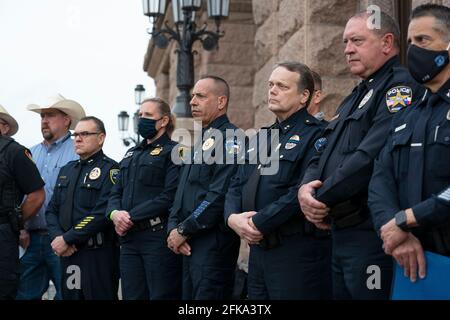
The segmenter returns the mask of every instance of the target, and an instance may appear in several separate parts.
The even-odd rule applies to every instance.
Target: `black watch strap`
[[[407,216],[405,211],[404,210],[400,210],[395,216],[395,222],[398,227],[402,230],[406,232],[408,232],[410,231],[407,224]]]

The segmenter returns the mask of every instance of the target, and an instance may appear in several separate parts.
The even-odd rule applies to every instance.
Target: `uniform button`
[[[450,137],[446,137],[443,139],[447,142],[450,141]]]

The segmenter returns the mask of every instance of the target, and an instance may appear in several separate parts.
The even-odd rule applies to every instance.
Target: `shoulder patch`
[[[316,141],[314,145],[315,148],[318,153],[322,153],[328,143],[328,142],[327,138],[323,137],[317,140]]]
[[[386,96],[386,103],[389,113],[395,113],[408,106],[412,105],[412,89],[407,86],[398,86],[392,88],[387,91]]]
[[[241,145],[239,141],[236,140],[238,139],[230,139],[225,142],[225,149],[227,154],[238,154],[241,148]]]
[[[117,177],[119,172],[119,169],[111,169],[109,173],[109,176],[111,181],[113,185],[115,185],[117,181]]]
[[[27,149],[25,149],[24,152],[27,157],[34,163],[35,163],[33,159],[29,150]]]

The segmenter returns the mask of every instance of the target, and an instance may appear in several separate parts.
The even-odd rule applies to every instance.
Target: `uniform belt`
[[[322,231],[316,228],[310,223],[301,218],[295,217],[297,218],[291,219],[278,228],[277,230],[266,236],[260,241],[259,246],[265,250],[269,250],[274,248],[282,244],[282,239],[283,237],[297,234],[301,234],[307,236],[311,236],[319,238],[329,237],[330,233],[327,231]]]
[[[148,230],[151,229],[152,233],[163,229],[165,224],[164,225],[165,219],[161,217],[154,217],[148,219],[142,220],[135,222],[133,226],[130,230],[131,232]]]

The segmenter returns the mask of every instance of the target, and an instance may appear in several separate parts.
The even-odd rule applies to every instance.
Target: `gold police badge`
[[[153,149],[150,153],[150,155],[155,156],[159,155],[161,152],[163,148],[161,147],[157,147]]]
[[[412,88],[405,86],[398,86],[392,88],[387,92],[386,97],[386,104],[388,109],[390,113],[395,113],[408,106],[412,105]]]
[[[215,140],[213,138],[208,138],[203,144],[202,146],[202,150],[205,151],[209,150],[214,144]]]
[[[96,167],[90,171],[89,175],[89,179],[91,180],[95,180],[99,178],[101,174],[101,169],[97,167]]]

